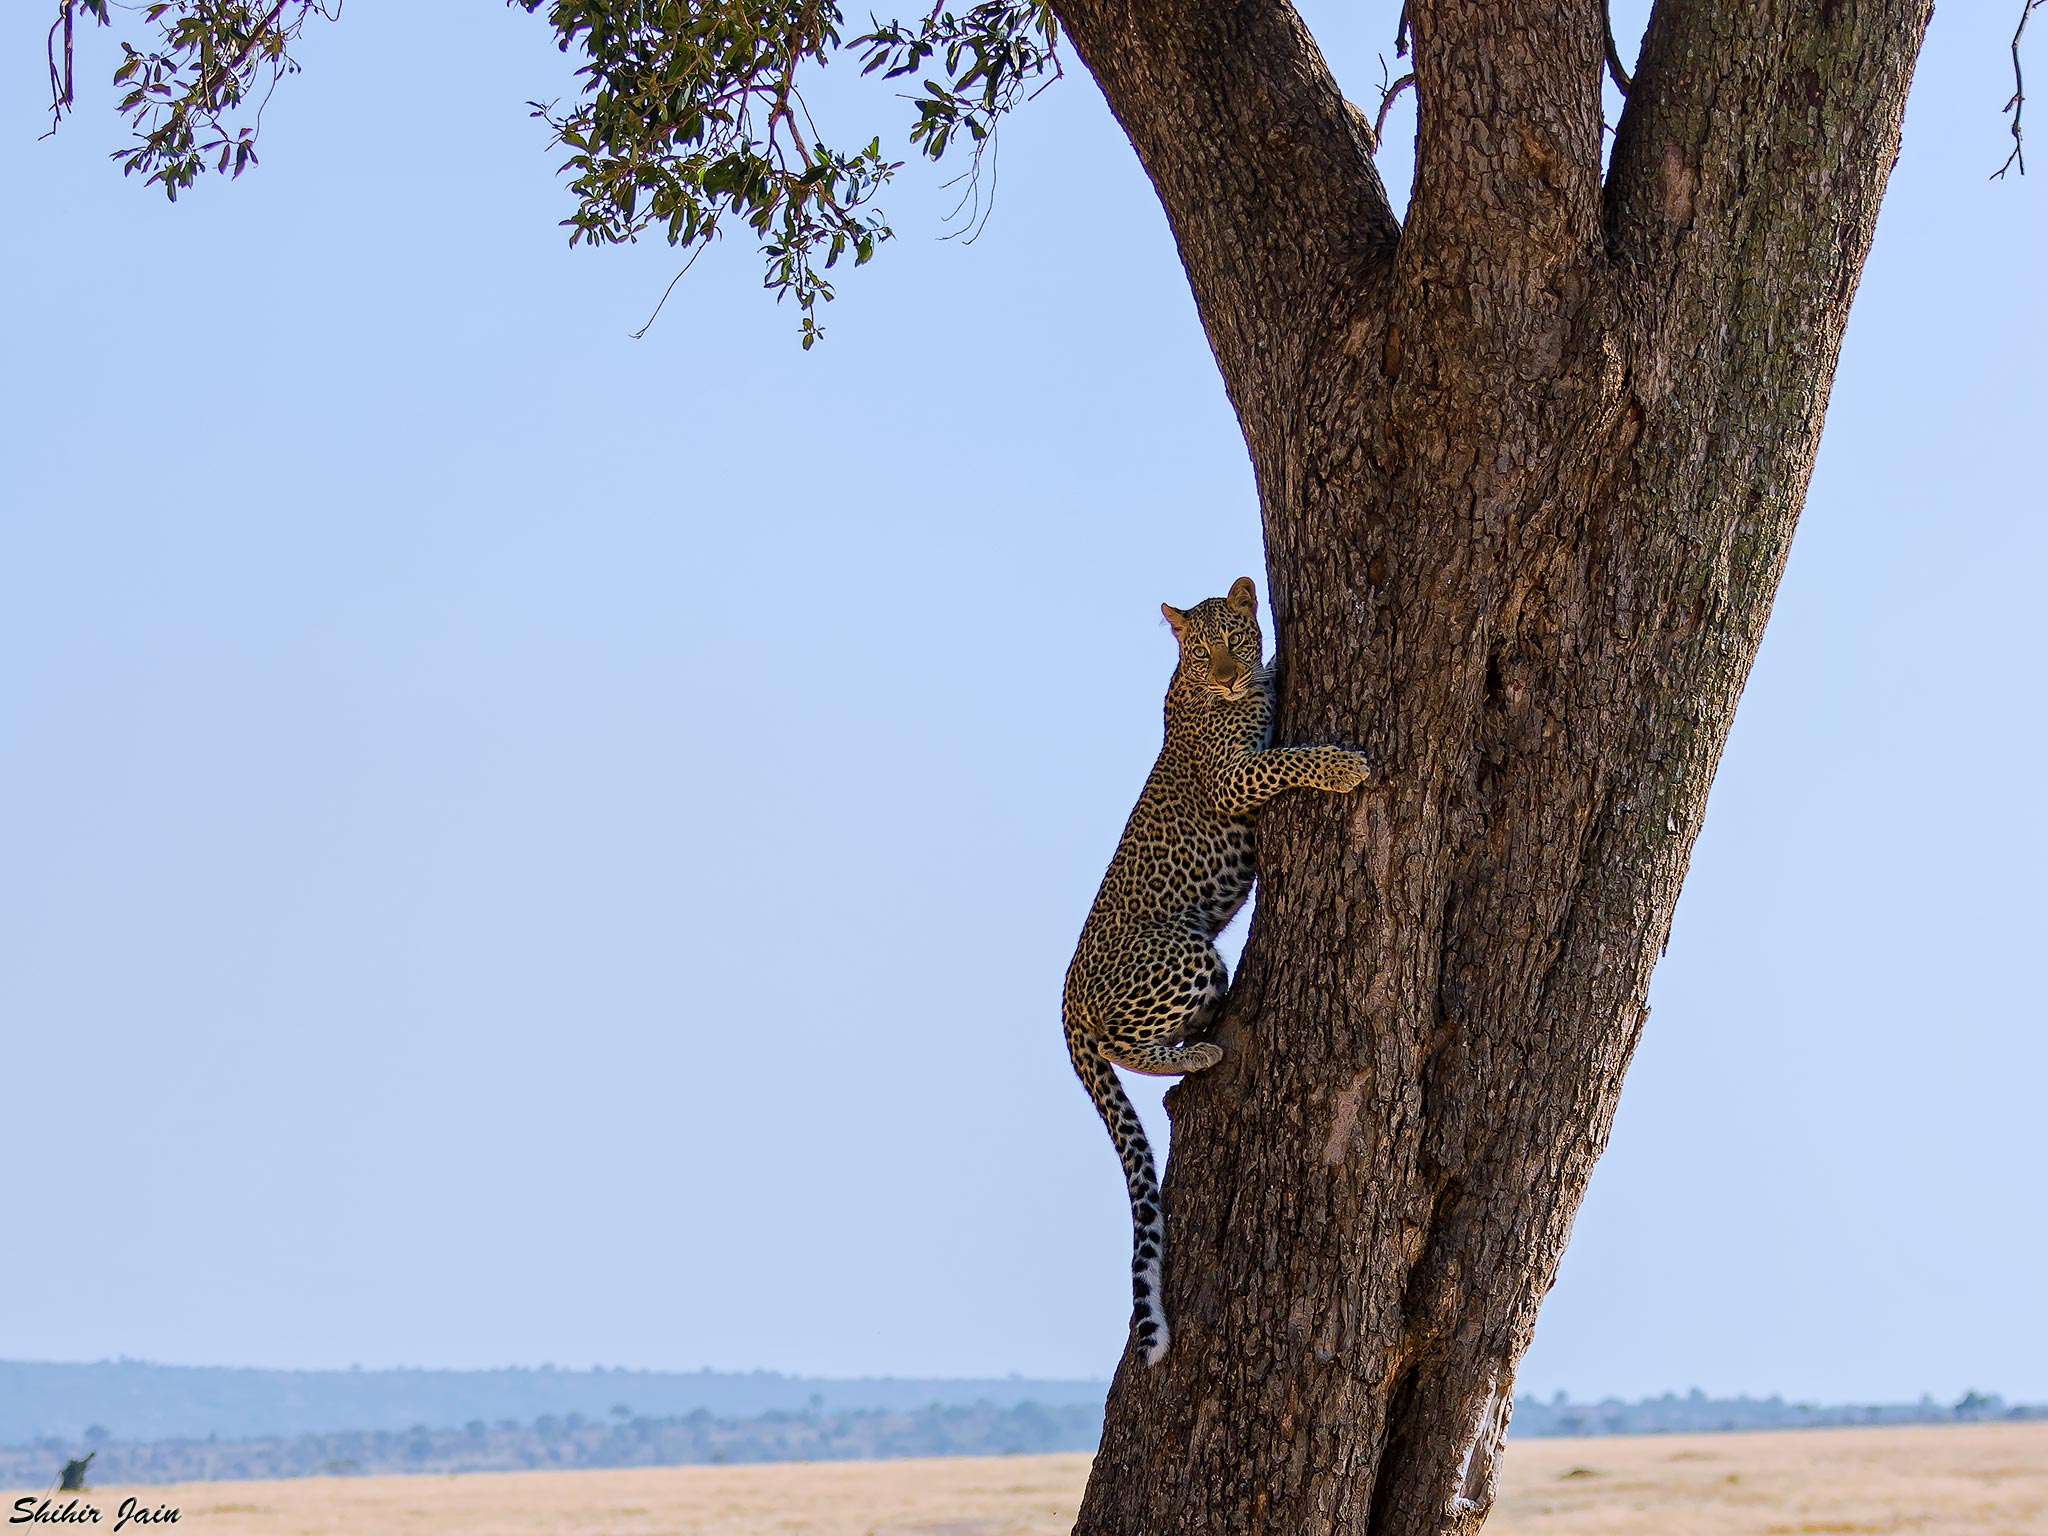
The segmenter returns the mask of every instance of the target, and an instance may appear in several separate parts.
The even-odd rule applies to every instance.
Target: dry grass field
[[[1089,1458],[1064,1456],[218,1483],[92,1491],[107,1536],[122,1496],[179,1507],[184,1536],[772,1536],[1064,1536],[1070,1529]],[[1511,1442],[1489,1536],[1777,1536],[1898,1532],[1924,1536],[2048,1536],[2048,1423]]]

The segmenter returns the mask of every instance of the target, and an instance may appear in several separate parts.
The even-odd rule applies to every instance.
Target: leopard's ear
[[[1249,617],[1255,618],[1257,613],[1257,593],[1253,579],[1241,576],[1231,587],[1226,600],[1230,606]]]
[[[1185,634],[1187,616],[1184,611],[1178,609],[1167,603],[1161,603],[1161,610],[1164,617],[1178,638]]]

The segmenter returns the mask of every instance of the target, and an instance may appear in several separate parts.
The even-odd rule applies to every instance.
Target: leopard
[[[1177,1076],[1209,1070],[1224,1058],[1221,1046],[1207,1037],[1229,988],[1229,972],[1214,942],[1251,896],[1257,872],[1257,822],[1262,805],[1289,788],[1348,794],[1367,781],[1366,756],[1336,745],[1273,747],[1276,667],[1265,659],[1255,582],[1244,576],[1223,597],[1206,599],[1186,610],[1160,605],[1180,650],[1164,703],[1164,743],[1138,798],[1083,926],[1062,990],[1063,1026],[1072,1065],[1108,1129],[1124,1171],[1133,1218],[1132,1337],[1147,1366],[1162,1361],[1172,1340],[1163,1300],[1166,1213],[1149,1142],[1115,1068],[1151,1076]]]

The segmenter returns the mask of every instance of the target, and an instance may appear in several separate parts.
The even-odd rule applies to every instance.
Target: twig
[[[52,127],[42,138],[48,138],[56,132],[64,111],[74,105],[73,38],[73,22],[74,0],[61,0],[58,19],[51,27],[46,43],[52,98]],[[58,62],[57,39],[60,29],[62,34],[62,66]]]
[[[195,87],[210,101],[221,80],[237,73],[260,42],[265,39],[290,0],[278,0],[269,14],[256,25],[240,47],[225,64],[216,66],[203,72],[195,83]]]
[[[771,149],[778,118],[786,125],[806,169],[812,168],[816,163],[788,105],[794,90],[796,72],[802,60],[813,48],[812,31],[817,21],[817,0],[805,0],[796,35],[791,42],[775,101],[768,116],[767,127]],[[803,105],[800,95],[796,98],[801,109]]]
[[[1394,100],[1403,89],[1414,85],[1416,80],[1415,72],[1409,71],[1384,89],[1373,128],[1373,141],[1375,149],[1381,140],[1388,115]]]
[[[958,218],[962,210],[973,205],[965,224],[939,237],[945,241],[960,239],[965,247],[977,242],[992,214],[998,178],[1000,134],[992,128],[987,137],[976,143],[969,168],[944,184],[948,188],[966,180],[967,188],[946,218],[949,223]],[[990,151],[988,196],[985,203],[981,193],[981,174],[985,154]]]
[[[695,264],[709,243],[710,234],[717,232],[715,223],[707,227],[705,238],[669,283],[655,308],[641,328],[629,334],[631,339],[643,339],[665,305],[674,288]]]
[[[1603,6],[1604,49],[1606,65],[1618,89],[1625,99],[1629,94],[1632,86],[1632,77],[1621,63],[1612,27],[1611,7]],[[2033,4],[2041,0],[2032,0]]]
[[[2011,42],[2011,51],[2015,80],[2015,91],[2002,110],[2011,115],[2010,131],[2014,144],[2006,162],[1988,179],[2002,179],[2015,164],[2023,177],[2026,173],[2021,122],[2025,97],[2020,50],[2021,39],[2032,12],[2048,0],[2022,0],[2020,19]]]

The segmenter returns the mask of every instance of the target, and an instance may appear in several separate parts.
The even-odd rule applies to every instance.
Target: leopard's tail
[[[1115,1071],[1070,1016],[1064,1026],[1072,1064],[1108,1128],[1124,1170],[1133,1214],[1134,1236],[1132,1275],[1134,1306],[1132,1328],[1147,1365],[1157,1364],[1167,1352],[1170,1336],[1163,1300],[1162,1271],[1165,1237],[1163,1204],[1152,1155],[1140,1120]]]

